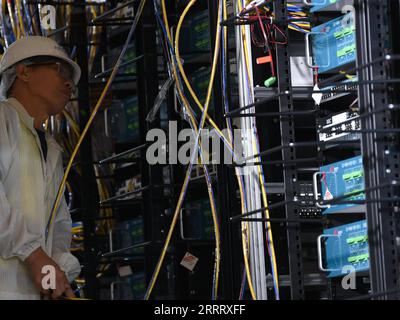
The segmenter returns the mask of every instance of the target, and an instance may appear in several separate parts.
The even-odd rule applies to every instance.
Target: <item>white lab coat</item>
[[[50,135],[46,134],[46,139],[48,147],[47,161],[45,161],[41,150],[39,138],[33,124],[33,118],[29,116],[24,107],[14,98],[10,98],[0,103],[0,299],[39,299],[40,295],[33,282],[24,263],[25,259],[35,250],[40,247],[51,257],[55,260],[71,282],[80,272],[80,265],[78,261],[69,251],[71,239],[71,218],[64,197],[57,212],[49,233],[47,243],[45,239],[45,229],[63,174],[63,170],[61,153],[62,149]]]

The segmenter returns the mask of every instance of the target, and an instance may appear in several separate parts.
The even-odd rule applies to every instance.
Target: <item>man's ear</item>
[[[28,67],[22,64],[18,64],[16,67],[16,74],[17,78],[25,82],[28,81],[30,75]]]

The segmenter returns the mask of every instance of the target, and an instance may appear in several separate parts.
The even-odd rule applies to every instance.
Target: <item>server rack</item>
[[[230,113],[232,118],[254,117],[260,129],[262,164],[267,176],[266,186],[273,218],[253,218],[252,214],[231,220],[239,211],[236,182],[233,178],[233,168],[218,164],[214,185],[217,189],[219,218],[222,229],[222,260],[220,298],[236,298],[240,288],[242,254],[236,248],[240,245],[238,220],[259,223],[271,222],[278,243],[279,276],[282,299],[335,299],[360,298],[395,299],[399,297],[399,260],[398,178],[399,174],[398,103],[399,44],[394,32],[398,27],[396,16],[386,20],[387,12],[399,12],[398,3],[391,1],[355,0],[353,5],[355,10],[357,57],[354,68],[348,67],[346,72],[357,71],[356,89],[336,89],[337,93],[357,93],[361,124],[361,143],[343,143],[343,154],[362,154],[365,175],[366,213],[346,217],[340,216],[320,216],[314,200],[315,218],[303,217],[299,200],[305,190],[310,190],[312,175],[322,165],[330,163],[336,156],[322,148],[326,143],[316,142],[318,125],[327,114],[331,115],[335,107],[328,110],[314,104],[311,95],[317,93],[315,89],[293,87],[290,57],[304,54],[304,38],[288,31],[288,3],[302,4],[302,1],[273,1],[276,23],[284,29],[289,41],[288,45],[277,45],[274,53],[278,77],[277,86],[272,88],[254,87],[255,104],[253,114]],[[166,68],[159,60],[161,54],[157,49],[158,33],[151,2],[146,5],[143,19],[138,26],[135,37],[137,60],[137,73],[129,80],[121,78],[115,82],[129,84],[121,91],[131,90],[139,95],[140,141],[118,144],[114,150],[118,155],[106,155],[104,159],[94,159],[91,137],[87,137],[81,149],[79,163],[82,169],[79,193],[84,194],[79,209],[84,226],[85,248],[83,256],[86,297],[99,298],[101,284],[97,276],[98,263],[124,264],[135,255],[113,250],[112,246],[107,246],[107,237],[97,237],[95,222],[102,218],[98,212],[106,207],[113,210],[113,219],[120,220],[124,214],[120,207],[144,213],[146,241],[138,245],[146,249],[134,263],[136,268],[144,270],[147,284],[151,276],[170,220],[168,209],[175,206],[184,169],[178,166],[168,166],[169,183],[164,180],[162,166],[150,167],[145,156],[146,134],[149,129],[163,127],[161,119],[149,124],[144,121],[153,104],[158,92],[158,85],[165,80]],[[341,226],[363,217],[367,219],[370,268],[357,279],[358,290],[349,293],[339,288],[340,284],[317,269],[316,248],[317,236],[330,227]],[[211,271],[188,273],[178,265],[186,250],[199,250],[203,261],[212,260],[214,247],[212,241],[204,243],[182,239],[176,233],[153,298],[207,298],[208,286],[197,292],[200,282],[211,277]],[[90,97],[101,82],[95,82],[88,73],[87,36],[80,31],[94,25],[100,25],[106,29],[117,26],[130,26],[131,19],[101,19],[91,22],[87,21],[84,1],[64,4],[73,6],[71,42],[76,46],[77,59],[83,71],[79,87],[80,127],[84,127],[90,112]],[[112,195],[109,199],[99,199],[95,191],[95,179],[110,179],[93,173],[93,164],[128,163],[137,160],[137,169],[142,175],[142,194],[141,201],[120,201]],[[215,37],[218,3],[209,0],[201,3],[200,7],[209,11],[211,44]],[[222,105],[222,75],[218,73],[214,89],[214,104]],[[168,120],[179,120],[178,115],[172,112],[175,103],[171,93],[168,99]],[[185,2],[175,2],[168,11],[170,17],[175,19]],[[216,123],[223,128],[226,115],[221,108],[215,108]],[[232,79],[229,83],[230,105],[239,104],[233,93],[237,91]],[[265,274],[265,282],[257,284],[269,288],[267,297],[272,298],[271,288],[273,284],[270,275]],[[108,52],[114,39],[103,36],[101,51]],[[323,79],[319,84],[326,86],[336,83],[335,76]],[[255,82],[260,84],[258,67],[253,67]],[[315,25],[321,24],[325,20],[315,13]],[[140,160],[125,156],[140,151]],[[266,273],[271,272],[265,250]],[[207,52],[199,60],[208,63]],[[253,66],[258,53],[254,47]],[[236,28],[228,23],[230,34]],[[118,270],[114,267],[111,273],[114,277]],[[127,2],[137,8],[138,2]],[[115,7],[118,2],[110,2],[110,7]],[[260,241],[266,243],[265,234]],[[232,59],[235,50],[229,51]],[[258,208],[257,214],[266,208]]]
[[[360,85],[359,92],[360,105],[367,116],[363,118],[362,123],[365,131],[362,135],[362,151],[365,159],[366,179],[366,189],[371,189],[367,193],[367,210],[368,230],[371,260],[370,272],[371,284],[371,295],[377,295],[378,299],[398,299],[399,282],[398,219],[397,215],[398,195],[397,181],[399,176],[397,160],[399,156],[397,128],[398,124],[398,112],[378,112],[382,108],[392,109],[398,100],[395,90],[398,86],[398,75],[395,69],[396,63],[391,59],[397,59],[398,47],[394,46],[396,40],[393,33],[397,26],[395,19],[386,22],[385,16],[391,9],[396,10],[396,3],[389,1],[379,1],[373,3],[369,1],[356,1],[358,11],[357,22],[359,26],[357,36],[361,45],[358,55],[358,62],[360,81],[367,85]]]
[[[397,225],[396,217],[397,181],[396,160],[398,150],[396,134],[396,112],[381,112],[381,108],[397,109],[391,101],[397,101],[390,93],[394,91],[397,80],[393,68],[396,47],[391,47],[391,28],[396,26],[396,22],[387,23],[384,18],[390,7],[396,6],[392,3],[386,2],[354,1],[357,42],[357,68],[351,66],[346,70],[358,71],[358,95],[362,124],[360,144],[352,142],[343,144],[343,155],[360,152],[363,156],[366,175],[365,191],[367,192],[365,216],[367,220],[368,228],[371,267],[369,273],[360,276],[357,281],[358,289],[350,293],[345,291],[335,292],[340,285],[335,279],[326,279],[323,272],[310,273],[309,268],[303,265],[305,257],[302,247],[311,237],[311,243],[316,243],[316,234],[331,226],[339,226],[357,219],[362,219],[362,215],[350,214],[346,217],[342,216],[324,216],[323,220],[309,221],[300,221],[300,207],[296,200],[300,197],[299,176],[311,182],[310,173],[319,169],[311,164],[321,165],[334,158],[322,150],[324,142],[301,142],[302,138],[310,139],[310,130],[307,134],[300,130],[298,117],[315,114],[315,129],[325,113],[322,106],[314,105],[310,95],[319,91],[323,85],[328,86],[341,76],[326,77],[320,83],[320,89],[299,89],[291,86],[289,57],[296,52],[296,37],[289,37],[288,46],[275,46],[278,81],[278,88],[255,88],[255,98],[261,99],[255,105],[260,109],[264,107],[272,108],[273,101],[279,101],[279,114],[275,111],[248,115],[257,118],[279,116],[281,140],[281,145],[274,148],[263,148],[261,154],[267,157],[278,151],[282,151],[282,158],[276,162],[283,164],[284,184],[286,202],[281,203],[285,205],[287,236],[287,247],[290,294],[290,299],[303,299],[313,297],[328,299],[365,298],[379,296],[395,298],[398,278]],[[287,27],[287,1],[274,1],[274,10],[276,23]],[[303,110],[299,102],[307,100],[308,110]],[[267,166],[275,161],[270,159],[260,162]],[[305,154],[303,148],[309,147],[304,158],[295,154]],[[351,93],[354,89],[345,88],[344,92]],[[313,23],[322,23],[318,16]],[[264,219],[248,219],[256,222]],[[285,276],[281,276],[283,286]],[[268,127],[264,126],[263,130],[268,131]],[[337,93],[344,89],[338,88]],[[274,134],[273,128],[269,134]],[[346,202],[346,196],[341,198]],[[314,228],[308,227],[314,224]]]

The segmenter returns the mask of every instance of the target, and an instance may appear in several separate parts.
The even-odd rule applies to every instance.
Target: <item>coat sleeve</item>
[[[66,274],[69,281],[73,281],[80,273],[81,269],[80,264],[78,260],[75,256],[70,253],[72,220],[64,197],[62,197],[59,208],[56,214],[54,221],[54,227],[52,249],[52,257],[60,267]],[[59,162],[58,171],[58,176],[62,177],[63,173],[62,169],[61,162]]]
[[[0,256],[4,259],[8,259],[16,257],[23,261],[35,250],[41,246],[42,236],[41,234],[32,233],[29,229],[23,214],[11,205],[7,197],[6,189],[4,184],[14,158],[16,152],[17,140],[16,138],[18,134],[16,131],[17,119],[13,119],[7,112],[3,106],[0,106]],[[18,179],[18,177],[10,177],[7,179]],[[10,184],[13,181],[8,180]]]

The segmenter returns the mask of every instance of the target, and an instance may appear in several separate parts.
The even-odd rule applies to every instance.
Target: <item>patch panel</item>
[[[117,60],[120,53],[121,49],[122,48],[118,47],[109,51],[109,52],[104,58],[106,59],[107,63],[107,69],[112,68],[114,65],[116,60]],[[137,64],[135,63],[131,63],[131,64],[124,66],[120,67],[118,74],[119,75],[125,74],[129,74],[129,76],[133,76],[137,71]],[[131,60],[137,57],[136,52],[136,47],[134,43],[127,47],[126,53],[122,62],[123,63]],[[104,71],[106,70],[101,70]]]
[[[299,217],[307,219],[308,218],[316,218],[321,217],[322,210],[316,207],[315,204],[313,187],[311,182],[299,182],[297,185],[298,194],[297,198],[298,208]]]
[[[351,94],[353,91],[358,89],[358,85],[354,82],[358,82],[358,77],[355,76],[354,78],[350,80],[350,79],[344,81],[340,84],[333,86],[331,86],[320,89],[325,91],[323,94],[321,102],[321,104],[340,98]],[[325,92],[328,90],[332,91],[330,92]],[[348,93],[342,91],[349,91]],[[334,92],[336,91],[341,91],[339,92]]]
[[[361,130],[361,122],[360,117],[358,112],[346,111],[320,120],[320,124],[318,129],[319,141],[327,141],[338,140],[340,141],[347,140],[347,141],[360,139],[361,134],[350,132],[342,132],[347,131]],[[329,147],[333,147],[331,144]]]
[[[210,240],[214,238],[214,229],[211,209],[210,207],[210,203],[208,199],[203,200],[191,201],[185,207],[181,214],[181,237],[186,240]]]
[[[362,157],[358,156],[353,158],[331,164],[320,168],[322,187],[322,197],[324,201],[332,200],[339,197],[347,195],[352,195],[339,201],[342,202],[360,200],[365,200],[365,193],[361,192],[365,189],[364,171],[363,166]],[[365,204],[351,204],[333,204],[323,211],[323,214],[354,212],[365,212]]]
[[[146,281],[144,272],[139,272],[132,274],[132,275],[129,280],[131,286],[134,300],[135,299],[143,299],[146,289]]]
[[[197,165],[197,164],[192,167],[191,177],[192,179],[201,178],[205,176],[204,169],[202,165]],[[215,164],[208,164],[207,167],[208,171],[210,175],[216,173],[216,171],[217,169]]]
[[[110,118],[111,136],[118,142],[124,142],[124,141],[137,139],[139,136],[139,107],[138,100],[137,96],[132,96],[120,101],[116,102],[114,106],[110,107],[108,112]]]
[[[206,51],[210,50],[210,38],[209,19],[207,11],[204,11],[192,17],[187,23],[182,30],[182,39],[186,45],[185,46],[185,50],[188,52],[197,52]]]
[[[191,82],[193,89],[197,95],[199,100],[201,103],[205,103],[210,78],[211,74],[211,68],[207,67],[203,67],[196,70],[191,77]],[[214,112],[214,102],[213,98],[211,98],[208,112],[211,114]]]
[[[361,221],[337,227],[324,230],[323,236],[326,240],[325,246],[326,248],[326,270],[329,270],[328,277],[334,277],[346,275],[349,271],[343,268],[350,266],[354,268],[356,272],[365,271],[369,269],[369,252],[367,228],[367,224],[366,220]]]
[[[142,187],[141,180],[141,175],[137,175],[133,177],[124,181],[120,187],[116,189],[116,196],[117,196],[132,192],[141,188]],[[127,197],[120,198],[121,200],[138,199],[142,196],[141,192],[136,193],[125,196]]]
[[[116,242],[116,246],[115,250],[126,248],[131,246],[137,244],[144,242],[144,227],[143,220],[141,217],[134,219],[125,221],[118,224],[115,230],[116,238],[115,236]],[[126,254],[141,254],[144,252],[143,248],[136,248],[127,250],[122,253]]]
[[[315,63],[318,67],[318,73],[324,73],[330,71],[332,72],[339,67],[355,62],[356,56],[355,33],[355,27],[353,13],[349,13],[345,15],[320,25],[312,28],[312,42],[314,59]]]
[[[119,277],[114,283],[113,288],[113,298],[116,300],[138,300],[143,299],[145,292],[146,288],[146,284],[144,272],[137,272],[125,277]]]

